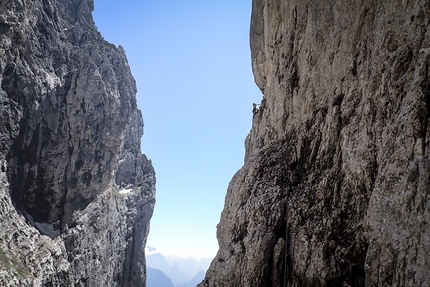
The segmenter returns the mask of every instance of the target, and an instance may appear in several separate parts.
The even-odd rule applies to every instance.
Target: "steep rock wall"
[[[140,140],[143,134],[142,116],[136,105],[136,87],[123,48],[117,48],[103,39],[96,28],[91,15],[95,5],[92,0],[39,0],[33,1],[8,0],[0,2],[0,121],[0,217],[0,286],[144,286],[146,277],[144,248],[155,201],[155,175],[151,163],[140,151]]]
[[[220,248],[200,286],[430,286],[430,127],[429,123],[430,109],[429,73],[430,59],[430,5],[428,1],[337,1],[253,0],[250,38],[253,70],[256,83],[264,94],[258,114],[254,117],[251,131],[246,140],[245,164],[235,175],[229,185],[217,233]]]

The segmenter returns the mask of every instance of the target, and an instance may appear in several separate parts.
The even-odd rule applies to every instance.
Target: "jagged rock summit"
[[[429,122],[430,110],[430,2],[426,0],[401,1],[281,0],[253,0],[250,38],[252,63],[256,83],[264,94],[260,109],[253,119],[252,129],[246,140],[245,165],[235,174],[229,186],[217,233],[219,250],[200,287],[317,286],[430,286],[430,126]]]
[[[144,248],[155,201],[155,175],[151,163],[140,151],[140,140],[143,134],[143,120],[136,104],[136,86],[129,67],[124,50],[105,41],[97,30],[92,18],[93,0],[5,0],[0,2],[0,215],[0,286],[145,286],[146,277]]]

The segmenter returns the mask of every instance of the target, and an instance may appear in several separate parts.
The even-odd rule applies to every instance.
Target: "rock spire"
[[[32,1],[6,0],[0,2],[0,167],[0,286],[144,286],[146,277],[144,250],[155,199],[155,174],[150,161],[140,151],[140,139],[143,134],[143,120],[136,104],[136,86],[123,48],[107,43],[97,30],[92,18],[93,0],[36,0]]]

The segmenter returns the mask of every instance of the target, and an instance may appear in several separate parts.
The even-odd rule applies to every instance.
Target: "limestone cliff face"
[[[144,133],[142,116],[136,105],[136,86],[129,67],[124,50],[106,42],[98,32],[92,18],[93,0],[6,0],[0,2],[0,219],[0,286],[144,286],[146,277],[144,250],[151,216],[153,211],[155,191],[155,176],[151,163],[140,151],[140,139]]]
[[[430,124],[430,77],[430,2],[422,0],[410,1],[339,1],[253,0],[250,40],[255,81],[264,94],[260,109],[254,119],[251,131],[246,140],[246,156],[244,165],[233,178],[228,189],[217,235],[220,247],[201,286],[430,286]]]

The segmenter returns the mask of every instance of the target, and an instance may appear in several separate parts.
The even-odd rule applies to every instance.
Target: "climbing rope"
[[[283,287],[287,287],[288,273],[287,261],[288,255],[288,199],[288,192],[287,195],[285,199],[285,234],[284,253],[284,270]]]

